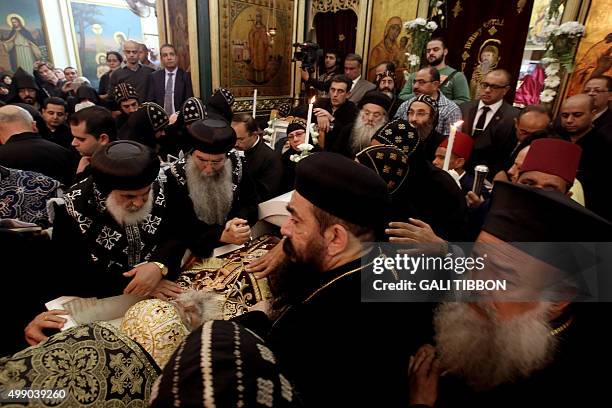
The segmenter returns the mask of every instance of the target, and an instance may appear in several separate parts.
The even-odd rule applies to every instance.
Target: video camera
[[[314,72],[317,61],[319,57],[323,55],[323,51],[318,44],[311,42],[306,42],[302,43],[294,43],[293,46],[296,49],[293,56],[292,61],[301,61],[301,68],[309,71],[310,72]]]

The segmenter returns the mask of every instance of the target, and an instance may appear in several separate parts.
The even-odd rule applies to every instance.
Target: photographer
[[[316,89],[318,96],[326,96],[330,86],[332,77],[337,74],[341,74],[341,61],[339,52],[334,50],[328,50],[325,54],[324,72],[320,73],[318,78],[314,78],[305,66],[302,64],[301,74],[302,80],[305,84],[307,88],[311,87]]]

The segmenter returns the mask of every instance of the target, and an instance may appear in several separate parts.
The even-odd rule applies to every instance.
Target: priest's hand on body
[[[445,242],[442,238],[438,237],[432,229],[429,224],[417,219],[410,218],[409,223],[399,222],[393,222],[389,223],[389,228],[384,231],[389,237],[389,242],[394,243],[409,243],[413,244],[422,243],[433,243],[440,244]]]
[[[164,300],[174,299],[185,291],[178,285],[174,282],[164,279],[162,279],[155,288],[152,293],[153,296],[159,299]]]
[[[234,218],[227,222],[224,230],[219,241],[230,244],[241,245],[248,241],[251,237],[251,229],[246,220],[238,218]]]
[[[54,310],[46,311],[36,316],[25,328],[25,338],[28,344],[32,346],[36,345],[48,337],[43,333],[43,329],[60,329],[63,327],[67,320],[59,316],[68,314],[68,311],[55,309]]]
[[[126,277],[134,277],[127,286],[124,291],[125,294],[132,294],[145,296],[152,293],[162,279],[162,274],[159,266],[149,261],[148,263],[142,264],[123,274]]]
[[[282,264],[285,259],[285,254],[283,250],[283,245],[285,238],[283,238],[280,242],[263,256],[250,263],[245,269],[249,273],[254,273],[255,277],[259,279],[266,277]]]

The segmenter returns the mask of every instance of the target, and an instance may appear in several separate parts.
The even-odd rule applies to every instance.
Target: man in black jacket
[[[0,147],[0,165],[11,168],[38,172],[55,179],[66,185],[71,184],[76,165],[73,153],[67,149],[43,138],[37,133],[33,132],[33,117],[24,109],[17,106],[8,105],[0,108]]]
[[[283,170],[280,155],[269,147],[258,135],[258,128],[257,124],[250,114],[246,113],[233,115],[232,123],[232,127],[236,133],[237,137],[235,148],[239,151],[243,151],[245,156],[248,171],[255,185],[256,189],[261,201],[265,201],[278,195],[280,191],[280,186]]]
[[[511,76],[506,70],[496,69],[489,72],[480,86],[480,99],[463,103],[460,107],[463,119],[462,131],[471,135],[474,140],[474,148],[470,160],[465,166],[470,172],[475,165],[484,164],[489,167],[489,176],[493,177],[499,170],[506,168],[510,154],[516,143],[516,139],[514,127],[514,120],[519,112],[503,99],[510,88]]]
[[[114,90],[117,85],[121,83],[126,82],[133,86],[141,98],[146,97],[148,93],[149,75],[155,71],[151,68],[140,64],[138,57],[138,53],[139,43],[129,40],[124,43],[123,49],[125,56],[125,66],[117,69],[110,75],[110,89]]]
[[[173,45],[165,44],[160,49],[161,61],[165,69],[153,72],[149,77],[147,101],[152,101],[163,107],[166,112],[171,115],[180,110],[184,102],[189,98],[193,96],[192,84],[190,75],[178,66],[176,51]]]
[[[40,134],[46,139],[66,148],[69,150],[72,142],[72,135],[69,128],[66,124],[67,114],[66,110],[67,106],[66,101],[57,97],[50,97],[44,100],[41,110],[44,121],[46,125],[43,129],[39,129]]]
[[[330,98],[320,98],[316,103],[313,111],[319,130],[325,132],[325,143],[324,148],[327,149],[335,144],[340,133],[345,126],[351,125],[357,116],[358,110],[355,104],[348,100],[352,83],[345,75],[336,75],[331,80],[329,91]]]

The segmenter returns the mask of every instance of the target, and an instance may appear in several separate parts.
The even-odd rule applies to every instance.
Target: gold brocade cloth
[[[211,289],[222,293],[226,296],[223,305],[223,317],[227,320],[247,312],[249,307],[262,300],[272,298],[267,278],[256,279],[253,274],[245,272],[246,265],[263,256],[279,242],[279,238],[272,235],[264,235],[247,243],[244,247],[228,253],[218,258],[204,258],[192,257],[188,262],[176,283],[184,289],[203,290]]]

